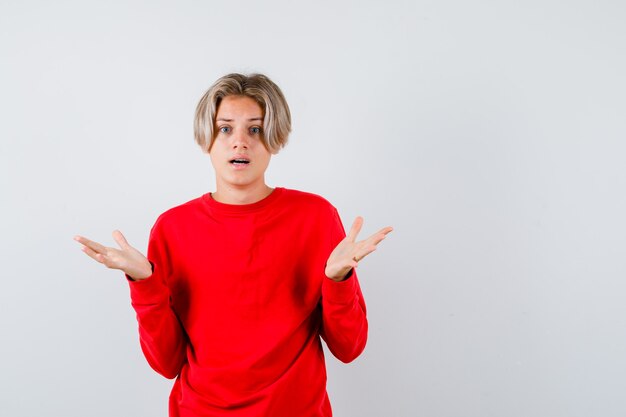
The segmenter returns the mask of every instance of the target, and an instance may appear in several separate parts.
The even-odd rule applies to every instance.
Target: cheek
[[[208,152],[207,152],[211,161],[211,163],[215,166],[216,164],[220,159],[221,152],[219,151],[219,147],[214,144]]]
[[[266,169],[269,164],[271,159],[271,154],[268,154],[264,156],[264,166]]]

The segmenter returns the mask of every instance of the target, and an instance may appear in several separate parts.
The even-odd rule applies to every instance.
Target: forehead
[[[260,105],[252,98],[245,96],[226,96],[221,101],[218,107],[216,115],[216,119],[227,119],[231,120],[238,119],[255,119],[263,117],[263,111]]]

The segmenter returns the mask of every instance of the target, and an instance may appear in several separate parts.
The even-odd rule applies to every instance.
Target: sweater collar
[[[212,198],[211,193],[207,193],[202,196],[202,202],[212,212],[224,214],[243,214],[255,212],[261,210],[271,204],[280,197],[284,190],[284,187],[276,187],[268,196],[254,203],[241,205],[220,203]]]

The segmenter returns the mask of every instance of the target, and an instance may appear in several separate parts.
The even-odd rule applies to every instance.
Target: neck
[[[267,197],[274,190],[264,183],[254,187],[250,187],[222,186],[222,188],[218,182],[215,192],[211,194],[213,199],[220,203],[237,205],[252,204],[257,202]]]

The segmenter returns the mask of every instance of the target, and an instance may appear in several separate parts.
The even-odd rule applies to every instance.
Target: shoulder
[[[345,236],[343,226],[338,211],[328,200],[316,194],[294,190],[285,190],[284,194],[285,198],[283,200],[289,202],[285,204],[289,215],[298,220],[299,227],[304,229],[306,224],[311,227],[310,232],[317,236],[322,241],[331,242],[335,244]]]
[[[294,206],[300,209],[316,211],[322,211],[335,212],[336,210],[332,204],[322,196],[312,193],[297,190],[287,189],[283,189],[283,200],[286,204]]]
[[[162,228],[188,221],[194,218],[197,213],[202,210],[202,201],[203,197],[198,197],[184,203],[171,208],[159,215],[154,224],[154,228]]]

